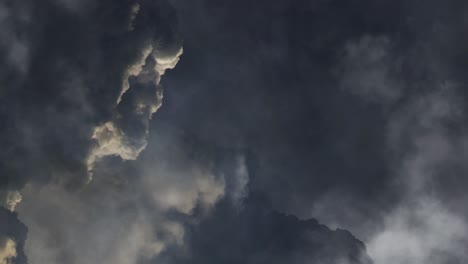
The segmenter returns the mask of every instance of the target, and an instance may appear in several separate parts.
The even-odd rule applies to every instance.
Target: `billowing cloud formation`
[[[185,234],[184,222],[170,217],[171,214],[191,215],[196,208],[202,208],[207,214],[216,202],[225,195],[224,177],[216,174],[210,165],[186,156],[178,144],[169,137],[161,137],[151,141],[149,151],[144,153],[141,160],[122,163],[116,158],[103,159],[95,168],[94,179],[81,192],[70,192],[58,186],[51,185],[41,188],[29,184],[23,191],[24,201],[18,206],[18,211],[30,230],[25,250],[30,259],[46,263],[74,263],[79,264],[104,262],[121,264],[138,263],[154,258],[170,246],[178,247],[183,245]],[[167,142],[167,145],[159,146],[157,142]]]
[[[6,29],[3,33],[1,54],[2,60],[2,102],[1,117],[7,129],[1,131],[4,150],[1,155],[2,186],[9,190],[18,191],[27,181],[42,182],[57,182],[73,189],[86,182],[89,168],[99,156],[122,154],[113,148],[127,149],[121,153],[138,152],[143,146],[146,133],[145,125],[160,103],[162,91],[158,84],[163,71],[174,66],[181,52],[180,38],[175,29],[175,13],[166,1],[52,1],[24,1],[20,3],[2,3],[1,12]],[[132,78],[135,89],[123,91],[123,82]],[[143,63],[151,57],[153,69],[142,70]],[[24,46],[21,57],[12,50]],[[133,65],[139,65],[136,72],[129,72]],[[137,13],[134,6],[139,6]],[[135,129],[129,128],[134,123]],[[124,100],[118,101],[121,95]]]
[[[174,68],[182,51],[178,52],[171,58],[162,58],[160,63],[152,54],[158,52],[150,46],[143,51],[142,55],[145,60],[144,65],[140,62],[133,66],[129,67],[127,75],[129,75],[128,79],[124,80],[124,85],[117,101],[116,113],[113,120],[95,128],[92,136],[97,142],[97,146],[93,148],[87,160],[88,170],[91,174],[97,160],[103,157],[113,155],[118,156],[125,160],[135,160],[147,144],[146,139],[148,132],[149,122],[152,116],[162,104],[162,89],[159,85],[161,75],[168,69]]]

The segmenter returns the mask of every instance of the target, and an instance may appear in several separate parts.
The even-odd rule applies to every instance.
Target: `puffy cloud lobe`
[[[432,264],[441,263],[463,263],[468,257],[465,249],[467,245],[466,237],[467,233],[466,219],[454,212],[447,209],[445,205],[436,198],[428,196],[411,200],[399,206],[385,217],[384,229],[378,233],[367,242],[369,252],[376,263],[380,263],[387,264],[396,262],[405,264],[416,263],[428,263]]]
[[[17,191],[0,191],[0,201],[2,201],[4,203],[0,205],[11,211],[14,211],[17,204],[21,202],[22,198],[21,194]]]
[[[103,157],[112,155],[119,156],[125,160],[135,160],[143,149],[147,146],[146,138],[148,134],[148,126],[152,116],[162,104],[162,88],[159,84],[161,76],[168,69],[174,68],[181,54],[182,50],[178,52],[172,57],[161,59],[161,64],[152,54],[157,52],[150,46],[143,51],[142,53],[145,58],[145,64],[138,63],[134,66],[129,67],[128,72],[128,80],[124,81],[122,92],[118,99],[117,103],[116,112],[113,119],[100,126],[95,128],[92,138],[97,141],[97,145],[90,153],[87,161],[88,165],[88,170],[91,173],[96,161]]]

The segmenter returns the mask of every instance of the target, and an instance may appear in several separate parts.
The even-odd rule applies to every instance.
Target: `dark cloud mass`
[[[79,264],[102,263],[124,264],[245,263],[391,264],[451,264],[468,262],[467,166],[466,89],[468,62],[468,1],[390,0],[202,0],[196,1],[174,0],[0,0],[0,241],[0,264]]]
[[[222,146],[247,146],[258,160],[250,180],[250,189],[266,193],[275,209],[304,218],[315,217],[333,227],[347,228],[366,242],[370,254],[377,263],[462,263],[466,261],[466,216],[464,189],[467,185],[463,163],[464,158],[466,81],[467,7],[466,1],[296,1],[206,1],[196,2],[175,1],[184,37],[184,62],[175,69],[172,78],[163,81],[173,88],[166,95],[166,104],[174,106],[161,110],[159,122],[165,120],[198,137]]]
[[[332,231],[328,227],[321,225],[315,220],[300,220],[295,216],[272,212],[260,197],[253,195],[245,201],[245,207],[239,211],[225,203],[220,202],[211,217],[193,225],[187,227],[187,244],[192,245],[190,249],[168,251],[160,257],[159,262],[168,263],[299,263],[333,263],[348,264],[357,263],[368,264],[373,263],[367,255],[364,244],[352,236],[348,231],[339,229]]]

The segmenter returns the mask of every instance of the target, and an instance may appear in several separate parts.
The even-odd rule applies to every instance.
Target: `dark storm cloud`
[[[467,22],[465,13],[468,7],[465,1],[242,1],[212,1],[188,2],[175,0],[185,37],[186,62],[177,68],[166,84],[176,87],[166,95],[166,102],[174,106],[161,113],[160,120],[165,119],[196,137],[220,146],[248,147],[258,158],[258,166],[251,174],[250,189],[264,192],[272,201],[274,208],[306,217],[315,216],[330,224],[349,228],[371,244],[372,250],[380,263],[428,263],[462,262],[467,258],[461,249],[466,243],[465,225],[466,211],[459,205],[467,202],[462,190],[467,186],[464,164],[466,119],[465,107]],[[413,221],[420,223],[418,228],[412,226]],[[444,222],[454,228],[443,228]]]
[[[0,133],[0,197],[3,208],[0,215],[0,263],[16,257],[16,263],[25,263],[25,251],[32,263],[71,264],[108,263],[266,263],[371,263],[363,244],[346,231],[329,229],[313,220],[299,220],[315,216],[333,226],[347,227],[364,239],[377,263],[465,263],[468,232],[464,173],[466,152],[465,109],[467,22],[465,1],[399,1],[285,0],[265,1],[231,0],[171,1],[176,9],[164,0],[119,1],[33,0],[0,2],[0,118],[4,128]],[[155,120],[151,121],[162,100],[161,74],[175,66],[182,51],[176,12],[184,38],[184,60],[163,83],[170,87]],[[25,245],[26,227],[18,220],[15,209],[30,231]]]

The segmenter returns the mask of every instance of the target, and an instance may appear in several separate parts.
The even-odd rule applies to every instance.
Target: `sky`
[[[254,0],[26,0],[20,1],[0,0],[0,264],[198,264],[282,263],[303,264],[468,264],[468,177],[467,91],[468,47],[468,2],[461,0]]]

